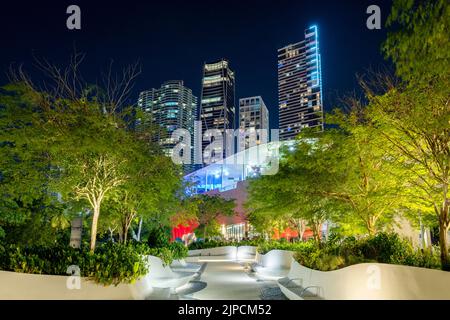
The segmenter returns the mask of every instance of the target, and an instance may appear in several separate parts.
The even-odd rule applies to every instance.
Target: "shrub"
[[[190,244],[188,249],[190,250],[205,249],[224,246],[253,246],[257,247],[260,245],[265,243],[265,241],[261,239],[258,239],[254,240],[242,240],[238,242],[236,241],[217,241],[215,240],[197,241]]]
[[[373,262],[404,265],[440,269],[440,264],[439,251],[435,249],[433,253],[426,251],[415,250],[409,242],[400,238],[397,234],[391,233],[380,233],[376,235],[359,239],[353,237],[337,240],[337,239],[324,243],[322,248],[314,247],[308,251],[300,247],[296,251],[294,258],[301,264],[310,268],[325,271],[332,270],[355,264],[367,262]]]
[[[277,241],[271,241],[267,242],[263,242],[257,245],[257,251],[261,254],[265,254],[270,251],[273,250],[278,250],[297,251],[301,252],[308,253],[315,248],[315,244],[311,241],[305,242],[290,243],[285,241],[281,242]]]
[[[168,246],[170,241],[170,237],[169,232],[163,227],[159,227],[161,228],[156,228],[151,231],[149,235],[148,240],[147,242],[149,247],[164,247]]]
[[[75,249],[68,246],[57,245],[45,247],[41,246],[37,247],[24,247],[11,244],[0,248],[0,269],[10,271],[26,273],[56,275],[67,275],[67,268],[72,265],[78,266],[81,272],[80,276],[89,278],[97,283],[105,285],[116,285],[120,283],[131,283],[148,272],[144,258],[141,251],[137,250],[134,246],[111,243],[107,243],[98,247],[94,253],[90,253],[87,243],[80,249]]]
[[[183,258],[187,257],[188,253],[188,249],[183,243],[177,242],[173,242],[168,245],[168,249],[172,252],[173,258],[175,260],[183,259]]]
[[[174,259],[173,257],[173,253],[169,248],[165,247],[161,247],[157,248],[156,247],[154,248],[149,248],[146,254],[158,257],[162,260],[164,265],[170,265]]]

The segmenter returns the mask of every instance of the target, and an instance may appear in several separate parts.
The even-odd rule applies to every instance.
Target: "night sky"
[[[86,80],[94,82],[113,58],[118,69],[139,59],[144,70],[136,81],[133,103],[137,98],[138,92],[153,87],[159,87],[164,80],[183,79],[186,86],[192,88],[195,95],[200,96],[203,63],[224,57],[230,60],[231,67],[236,73],[236,98],[261,94],[269,109],[272,129],[278,126],[277,97],[277,48],[300,41],[304,38],[304,29],[314,24],[318,25],[322,65],[325,110],[329,110],[336,105],[338,98],[358,89],[355,74],[366,72],[368,68],[379,68],[387,64],[380,52],[380,46],[386,36],[386,30],[370,30],[366,28],[366,8],[372,4],[380,5],[383,23],[390,11],[391,1],[372,0],[298,1],[256,1],[252,0],[228,1],[195,0],[185,1],[77,1],[4,1],[0,6],[0,28],[1,32],[0,69],[5,72],[10,64],[24,64],[25,68],[32,69],[33,54],[57,63],[66,63],[74,47],[87,54],[82,70]],[[71,4],[79,4],[82,14],[82,30],[68,30],[66,26],[66,7]],[[0,72],[0,85],[8,82],[4,72]]]

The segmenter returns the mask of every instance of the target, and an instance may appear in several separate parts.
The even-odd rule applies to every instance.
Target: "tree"
[[[217,220],[218,216],[230,216],[234,214],[234,208],[235,204],[233,200],[227,200],[217,195],[209,196],[211,195],[202,194],[196,196],[195,199],[198,209],[198,220],[200,225],[198,229],[203,230],[203,236],[205,240],[208,235],[215,234],[219,232],[218,228],[219,226]]]
[[[134,159],[125,169],[127,176],[126,181],[118,188],[118,192],[107,202],[108,209],[105,225],[110,229],[117,230],[119,237],[119,241],[125,243],[127,242],[129,230],[133,223],[139,219],[147,221],[152,218],[159,215],[166,207],[171,209],[171,202],[180,183],[180,179],[178,168],[173,164],[169,158],[163,155],[156,154],[152,154],[151,149],[152,146],[142,141],[135,145],[135,149],[129,149]],[[163,226],[165,221],[159,221]],[[167,213],[173,215],[173,212],[169,211]]]
[[[320,169],[307,162],[313,160],[305,158],[314,156],[311,148],[317,145],[315,140],[306,139],[298,141],[294,147],[283,149],[278,174],[263,176],[250,180],[249,187],[249,196],[245,206],[250,212],[250,219],[253,224],[266,220],[267,231],[271,232],[275,226],[279,228],[296,227],[300,237],[305,229],[305,224],[313,230],[314,239],[319,246],[321,242],[321,230],[323,223],[334,215],[333,209],[328,205],[335,200],[326,198],[320,194],[328,184],[331,171]],[[322,176],[318,176],[319,170],[322,170]],[[321,166],[320,162],[315,164]]]
[[[396,0],[387,24],[394,30],[389,33],[383,49],[387,57],[393,59],[397,74],[403,82],[395,88],[389,88],[385,94],[378,95],[368,90],[373,120],[380,129],[386,143],[392,146],[392,153],[402,160],[402,165],[410,170],[411,175],[407,181],[412,194],[417,198],[416,209],[422,207],[425,212],[433,211],[439,228],[442,267],[450,270],[450,262],[447,236],[450,225],[449,209],[450,205],[449,192],[450,168],[450,115],[449,64],[450,46],[448,37],[450,26],[450,5],[446,0],[415,2],[417,1]]]
[[[84,83],[78,72],[78,67],[84,56],[76,53],[66,68],[60,68],[45,61],[37,60],[38,67],[50,80],[45,85],[46,91],[39,89],[21,69],[12,74],[13,83],[23,89],[19,94],[30,106],[25,115],[19,112],[17,117],[14,113],[14,109],[20,110],[21,105],[18,101],[12,108],[7,110],[12,117],[5,125],[13,133],[5,140],[1,140],[13,145],[20,138],[20,148],[35,146],[31,154],[29,149],[21,154],[30,161],[18,161],[31,167],[35,164],[30,158],[30,154],[42,158],[43,168],[41,175],[35,181],[44,185],[46,193],[59,195],[59,201],[63,203],[80,202],[91,209],[92,216],[91,239],[91,251],[95,249],[98,222],[103,202],[116,197],[126,199],[119,207],[124,214],[124,225],[121,229],[126,239],[127,232],[139,208],[147,209],[156,202],[157,197],[159,202],[170,196],[173,183],[168,183],[168,188],[163,188],[163,181],[177,181],[180,177],[164,168],[173,169],[172,165],[167,165],[167,157],[156,156],[154,145],[151,141],[151,132],[140,126],[138,131],[135,126],[135,115],[140,116],[133,108],[126,106],[127,97],[132,87],[132,82],[139,72],[136,64],[125,69],[121,77],[113,77],[110,69],[105,78],[105,89]],[[142,179],[148,178],[148,173],[157,177],[140,184],[138,177]],[[10,164],[15,164],[14,153],[9,153],[7,158]],[[160,191],[159,197],[150,196]],[[148,166],[150,161],[154,161],[153,166]],[[142,195],[150,190],[150,195]],[[151,170],[143,168],[146,164]],[[9,151],[10,147],[1,149]]]
[[[376,128],[369,119],[368,109],[358,100],[351,98],[347,100],[348,111],[344,112],[340,109],[335,109],[332,114],[327,115],[327,122],[339,126],[338,132],[331,131],[333,143],[337,145],[332,154],[325,148],[326,155],[321,152],[319,156],[329,160],[328,165],[337,168],[346,175],[343,175],[334,171],[330,178],[339,179],[328,185],[333,188],[326,188],[321,193],[325,196],[334,198],[348,205],[354,218],[362,223],[369,235],[374,235],[379,229],[392,224],[394,215],[403,207],[406,199],[403,193],[404,185],[403,181],[408,172],[399,167],[399,160],[395,157],[389,157],[383,140]]]
[[[46,239],[50,242],[53,237],[47,237],[43,234],[52,235],[58,229],[67,227],[70,216],[56,194],[49,186],[52,164],[51,158],[48,151],[48,136],[53,136],[57,133],[51,128],[42,129],[36,124],[45,121],[45,113],[38,112],[41,95],[23,84],[17,83],[4,86],[0,93],[0,236],[6,236],[9,241],[17,241],[28,244],[34,241],[41,243]],[[19,234],[26,230],[40,230],[42,233],[30,232],[34,236],[24,237]]]
[[[119,166],[116,164],[114,159],[111,159],[104,156],[100,156],[97,158],[89,158],[86,162],[82,163],[81,176],[81,180],[75,187],[74,193],[77,200],[82,199],[87,200],[90,205],[93,212],[92,220],[90,249],[94,252],[95,249],[98,221],[100,214],[101,206],[106,197],[116,190],[116,188],[122,184],[126,178],[120,171]]]

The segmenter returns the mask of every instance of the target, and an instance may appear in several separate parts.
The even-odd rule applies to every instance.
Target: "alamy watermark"
[[[66,19],[66,25],[69,30],[75,30],[73,29],[80,30],[81,28],[81,10],[79,6],[77,5],[71,5],[67,7],[66,12],[66,13],[71,15]]]
[[[367,18],[366,23],[366,25],[369,30],[372,30],[377,29],[377,30],[381,29],[381,10],[379,6],[377,5],[369,5],[371,6],[367,7],[366,13],[371,15]]]
[[[195,121],[194,130],[194,138],[189,130],[180,128],[175,130],[171,136],[171,140],[175,145],[172,149],[172,159],[175,164],[210,164],[219,162],[226,165],[244,165],[262,167],[265,169],[260,172],[265,175],[270,175],[278,173],[279,159],[279,129],[270,129],[271,142],[269,144],[269,130],[252,128],[246,129],[227,129],[223,130],[215,129],[209,129],[202,133],[202,128],[201,121]]]
[[[66,273],[71,276],[69,276],[66,281],[66,285],[67,289],[72,290],[80,290],[81,288],[81,272],[79,266],[75,265],[71,265],[67,268]]]

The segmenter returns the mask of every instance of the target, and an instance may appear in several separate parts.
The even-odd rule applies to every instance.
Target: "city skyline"
[[[50,6],[29,4],[24,12],[18,3],[6,3],[3,10],[10,13],[0,22],[5,40],[13,45],[2,48],[0,59],[2,69],[7,71],[11,64],[16,66],[22,64],[32,76],[39,73],[33,70],[34,56],[41,57],[59,64],[65,63],[74,49],[86,53],[85,61],[81,67],[88,82],[96,83],[99,72],[105,71],[112,59],[117,70],[138,60],[142,65],[142,72],[136,81],[131,97],[134,103],[139,92],[159,86],[163,82],[170,79],[182,79],[187,87],[191,88],[195,96],[200,97],[201,89],[202,66],[205,62],[217,60],[224,57],[230,60],[236,72],[236,98],[262,95],[271,113],[270,128],[278,128],[278,103],[277,80],[277,49],[302,39],[305,27],[316,24],[320,27],[323,75],[323,99],[326,111],[339,104],[339,98],[350,92],[358,91],[355,74],[366,72],[369,67],[377,68],[387,64],[379,50],[385,35],[385,30],[369,30],[366,26],[366,10],[371,1],[361,1],[357,3],[336,3],[332,1],[321,1],[314,3],[307,1],[286,1],[267,3],[263,6],[254,1],[239,2],[233,1],[218,10],[214,4],[205,7],[202,3],[188,3],[176,1],[171,4],[157,3],[136,3],[128,10],[123,10],[123,6],[111,3],[78,1],[82,14],[82,30],[70,31],[65,26],[67,4],[59,3]],[[379,1],[383,22],[387,16],[391,1]],[[1,73],[0,82],[7,83],[7,74]],[[19,23],[24,19],[31,23],[27,25]],[[172,13],[171,6],[177,6],[177,11]],[[58,43],[58,50],[54,50],[54,43]]]

